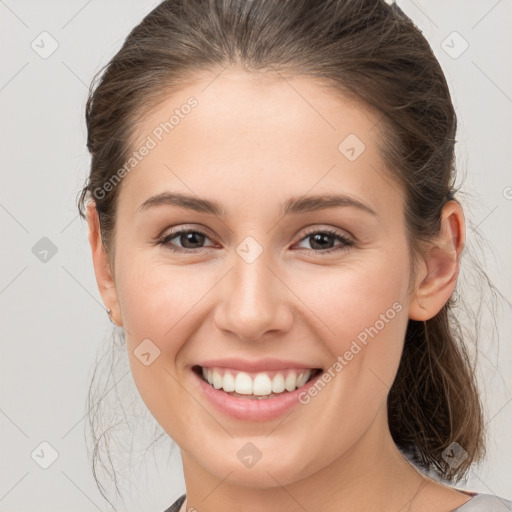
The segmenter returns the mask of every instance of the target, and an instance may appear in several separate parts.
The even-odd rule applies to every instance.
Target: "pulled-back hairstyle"
[[[271,70],[287,76],[307,76],[329,85],[332,89],[372,109],[379,116],[376,139],[388,171],[402,187],[411,255],[417,252],[421,241],[428,241],[439,232],[441,209],[455,194],[455,158],[456,116],[444,74],[428,43],[419,30],[397,5],[389,5],[383,0],[165,0],[150,13],[130,33],[119,51],[93,81],[86,107],[87,145],[92,158],[90,174],[78,200],[80,215],[85,218],[86,201],[94,200],[99,216],[103,244],[113,263],[116,204],[121,186],[114,187],[107,193],[97,194],[129,158],[141,118],[163,99],[205,70],[216,74],[228,66],[235,66],[251,73]],[[423,322],[409,320],[402,357],[387,403],[390,430],[396,445],[422,469],[447,481],[459,481],[484,454],[484,427],[482,410],[467,342],[476,343],[476,331],[468,339],[452,311],[456,305],[453,296],[435,317]],[[468,453],[468,457],[455,467],[443,458],[443,451],[455,441]],[[97,443],[105,432],[94,431],[96,423],[90,418]],[[102,453],[96,449],[93,467]],[[88,408],[91,415],[98,411],[96,406]]]

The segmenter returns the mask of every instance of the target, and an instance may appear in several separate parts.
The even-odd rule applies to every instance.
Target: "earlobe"
[[[118,297],[108,256],[105,250],[101,237],[101,232],[99,222],[99,217],[94,202],[90,202],[87,207],[87,219],[89,231],[89,242],[91,247],[93,263],[97,285],[102,298],[107,310],[111,310],[109,317],[116,325],[123,325],[118,319],[120,318]]]
[[[412,295],[409,310],[409,319],[423,321],[432,318],[439,312],[449,299],[455,288],[460,266],[460,260],[465,242],[465,224],[463,212],[459,203],[452,200],[444,205],[441,216],[441,224],[438,236],[427,245],[421,258],[421,271],[417,277],[416,287]]]

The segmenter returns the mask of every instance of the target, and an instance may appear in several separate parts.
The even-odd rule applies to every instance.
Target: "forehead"
[[[194,81],[174,92],[159,97],[164,99],[144,117],[137,127],[138,140],[172,118],[174,112],[179,118],[172,121],[174,138],[179,137],[179,131],[186,137],[193,131],[207,142],[219,134],[213,130],[221,130],[222,135],[230,135],[230,140],[246,136],[248,131],[274,132],[279,131],[278,141],[292,138],[295,132],[308,133],[312,141],[328,139],[324,142],[334,144],[349,130],[358,131],[360,138],[373,131],[372,136],[376,136],[376,124],[379,116],[361,102],[345,96],[330,85],[317,79],[301,76],[287,76],[277,72],[251,73],[233,69],[215,74],[198,75]],[[189,111],[186,104],[192,96],[198,105]],[[232,129],[242,130],[242,134]],[[181,122],[188,118],[187,123]]]
[[[396,190],[397,186],[386,173],[377,142],[379,135],[377,127],[378,116],[362,104],[334,92],[323,83],[309,77],[287,77],[275,73],[258,75],[236,70],[227,70],[219,74],[205,74],[185,87],[170,93],[137,124],[136,141],[131,148],[136,151],[145,144],[151,147],[126,178],[128,193],[139,205],[147,195],[160,193],[165,189],[177,189],[202,196],[223,195],[230,189],[242,201],[255,196],[284,200],[291,195],[303,194],[314,188],[315,194],[336,191],[366,196],[372,203],[384,203],[390,199],[384,194],[386,186]]]

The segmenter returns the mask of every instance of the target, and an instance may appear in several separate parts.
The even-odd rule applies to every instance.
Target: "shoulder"
[[[165,512],[179,512],[179,510],[185,500],[186,494],[184,494],[178,498],[169,508],[164,511]]]
[[[481,493],[477,494],[463,505],[451,512],[512,512],[512,501],[493,495]]]
[[[493,495],[480,493],[475,495],[463,505],[451,512],[512,512],[512,501]],[[178,512],[184,501],[186,496],[184,493],[167,509],[163,512]]]

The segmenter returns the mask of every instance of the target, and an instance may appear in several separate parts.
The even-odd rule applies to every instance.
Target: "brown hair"
[[[166,0],[156,7],[129,34],[120,50],[102,71],[101,79],[91,89],[86,108],[87,145],[92,157],[90,175],[79,199],[79,209],[83,219],[87,197],[95,202],[99,215],[103,243],[113,263],[116,204],[121,184],[100,198],[97,192],[129,158],[140,118],[165,97],[202,71],[219,71],[229,65],[236,65],[250,72],[276,70],[284,74],[308,76],[322,81],[341,93],[365,104],[379,114],[379,125],[390,129],[380,131],[379,144],[387,167],[404,191],[406,219],[411,248],[416,252],[420,241],[430,239],[439,232],[441,208],[455,195],[455,156],[456,116],[443,72],[428,43],[419,30],[396,4],[389,5],[383,0]],[[409,321],[404,348],[397,375],[388,397],[389,426],[395,443],[420,467],[448,481],[458,481],[484,454],[484,431],[482,410],[473,368],[453,309],[455,299],[451,298],[436,317],[424,322]],[[443,457],[443,451],[454,441],[469,454],[466,459],[454,468]]]

